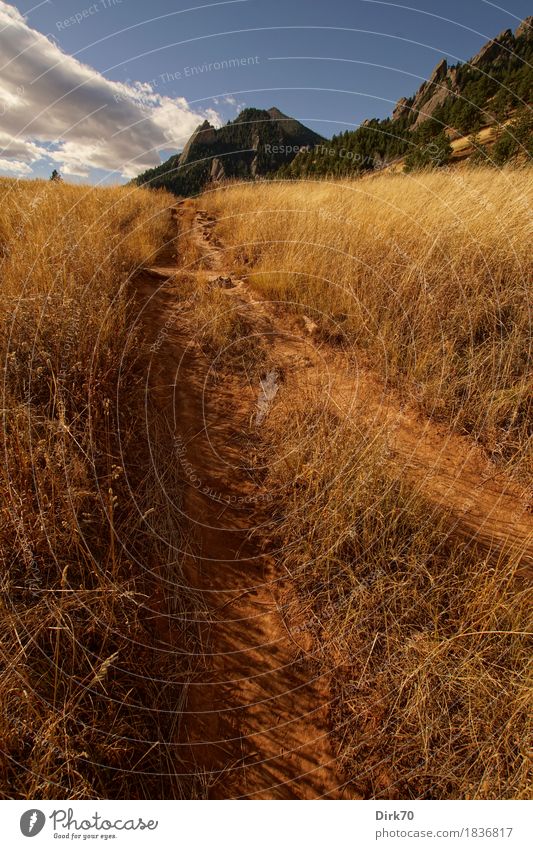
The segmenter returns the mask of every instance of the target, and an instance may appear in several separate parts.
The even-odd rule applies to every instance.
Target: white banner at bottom
[[[267,849],[292,847],[304,849],[387,847],[408,847],[412,849],[437,849],[441,847],[491,847],[495,849],[524,849],[533,845],[531,837],[532,803],[527,801],[401,801],[395,802],[353,801],[276,801],[267,806],[261,801],[107,801],[1,801],[0,808],[2,819],[2,845],[6,847],[38,847],[83,845],[127,847],[198,847],[202,849]]]

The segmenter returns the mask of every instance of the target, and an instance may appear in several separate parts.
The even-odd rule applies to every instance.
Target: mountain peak
[[[179,195],[195,194],[210,182],[231,178],[250,179],[267,175],[293,159],[302,148],[309,149],[323,143],[325,139],[295,119],[287,116],[274,106],[268,110],[247,107],[232,121],[216,129],[207,120],[198,126],[186,144],[179,158],[174,156],[156,168],[142,174],[136,179],[139,185],[148,184],[153,187],[164,186]]]
[[[448,70],[448,66],[446,58],[442,58],[437,64],[434,69],[429,79],[428,83],[430,84],[442,81],[446,77]]]
[[[533,16],[527,16],[521,23],[516,30],[515,37],[518,38],[525,36],[530,41],[533,37]]]
[[[281,119],[286,119],[293,120],[283,113],[276,107],[270,107],[267,111],[271,118],[278,120]]]
[[[512,30],[508,29],[503,31],[495,38],[486,43],[476,55],[470,61],[471,65],[476,66],[483,62],[493,62],[503,54],[507,54],[514,44],[514,35]]]
[[[216,130],[213,125],[210,124],[208,120],[204,120],[195,130],[185,145],[180,156],[180,164],[183,165],[191,157],[192,149],[197,145],[209,145],[213,143],[216,137]]]

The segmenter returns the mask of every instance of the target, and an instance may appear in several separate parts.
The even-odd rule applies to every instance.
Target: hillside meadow
[[[348,370],[364,369],[419,417],[480,447],[497,469],[523,483],[530,480],[531,416],[531,172],[480,168],[340,181],[228,183],[190,202],[177,235],[170,211],[177,200],[164,192],[125,188],[91,189],[52,182],[0,180],[2,403],[0,677],[0,794],[6,798],[190,798],[206,792],[206,776],[187,776],[174,745],[192,668],[196,671],[202,650],[191,613],[202,603],[185,592],[179,552],[184,539],[173,498],[183,486],[177,462],[169,462],[168,423],[159,420],[148,399],[134,295],[140,269],[177,250],[177,274],[161,297],[167,310],[180,300],[180,333],[199,336],[205,363],[216,362],[218,385],[252,376],[254,388],[272,356],[257,302],[236,300],[228,311],[227,291],[209,282],[225,269],[266,302],[274,326],[305,317],[315,324],[311,343],[340,358]],[[277,576],[290,576],[279,609],[312,651],[313,667],[331,683],[330,726],[337,760],[354,794],[367,798],[528,798],[531,793],[531,599],[517,554],[495,553],[457,536],[446,508],[419,492],[390,446],[387,427],[358,407],[342,417],[319,388],[293,382],[277,394],[260,428],[250,434],[260,483],[270,494]],[[201,237],[208,215],[215,220],[204,245]]]
[[[287,622],[304,622],[295,633],[296,642],[310,640],[320,673],[332,681],[331,720],[338,758],[352,787],[364,798],[529,798],[531,791],[531,613],[529,584],[520,569],[520,557],[495,552],[455,533],[456,520],[417,490],[392,447],[387,425],[356,404],[347,417],[329,401],[327,374],[322,391],[290,383],[261,428],[267,490],[274,493],[273,522],[279,553],[279,574],[290,576],[292,589],[283,597]],[[462,435],[466,446],[477,443],[496,467],[526,484],[531,482],[531,205],[533,190],[532,172],[474,169],[457,172],[425,173],[352,181],[262,182],[259,186],[229,184],[200,197],[200,204],[217,219],[216,229],[227,257],[277,315],[307,316],[317,325],[315,342],[343,356],[348,369],[367,371],[385,391],[387,387],[418,416]],[[217,342],[221,350],[231,341],[221,330]]]
[[[324,339],[355,353],[387,383],[398,388],[431,416],[482,442],[493,457],[525,467],[531,444],[531,205],[533,198],[533,174],[530,168],[496,171],[487,167],[377,176],[365,180],[264,182],[259,185],[233,184],[203,195],[204,206],[219,218],[218,229],[236,263],[262,295],[316,321]]]

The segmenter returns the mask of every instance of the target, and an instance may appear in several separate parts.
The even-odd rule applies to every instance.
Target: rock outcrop
[[[514,44],[514,36],[512,30],[508,29],[501,33],[494,39],[485,44],[481,49],[470,61],[470,65],[477,66],[487,63],[492,63],[503,58],[507,57]]]
[[[212,161],[211,165],[210,174],[210,181],[214,182],[218,182],[222,180],[226,176],[223,163],[220,159],[215,157]]]
[[[412,98],[402,97],[397,102],[392,114],[392,119],[397,120],[401,117],[408,111],[409,113],[412,102]]]
[[[197,127],[185,145],[180,156],[180,165],[182,166],[194,158],[194,148],[199,145],[206,146],[213,144],[216,139],[216,130],[206,119],[202,124]]]
[[[515,35],[516,39],[525,36],[527,40],[533,40],[533,16],[527,16],[522,22],[516,30]]]
[[[219,128],[213,127],[207,120],[197,127],[180,154],[174,156],[156,168],[141,174],[137,179],[137,184],[166,188],[178,195],[184,196],[195,194],[211,182],[216,182],[226,178],[253,179],[277,170],[281,166],[291,161],[303,147],[313,147],[326,141],[321,136],[275,107],[265,110],[249,108],[242,111],[236,119]]]
[[[422,84],[411,103],[404,98],[397,104],[393,117],[398,112],[398,116],[404,113],[407,105],[415,117],[414,128],[431,116],[434,112],[446,99],[454,87],[452,73],[453,69],[449,69],[447,61],[444,57],[435,67],[429,79]]]
[[[438,107],[442,105],[451,94],[460,94],[458,66],[449,68],[444,57],[435,67],[429,79],[423,83],[412,98],[403,97],[399,99],[392,113],[392,120],[398,120],[410,113],[412,117],[410,125],[413,130],[426,120],[432,117]],[[505,30],[495,38],[486,43],[466,65],[475,69],[482,69],[486,66],[497,67],[502,66],[514,55],[517,39],[529,41],[533,39],[533,16],[529,16],[519,25],[514,34],[510,29]],[[485,72],[490,73],[490,68]]]

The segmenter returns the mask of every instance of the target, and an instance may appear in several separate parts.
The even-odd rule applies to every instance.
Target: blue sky
[[[443,55],[451,62],[470,59],[485,41],[532,13],[531,2],[504,0],[498,4],[481,0],[413,0],[404,4],[374,0],[249,0],[209,3],[196,0],[39,0],[7,4],[0,1],[0,171],[22,176],[47,175],[54,165],[76,180],[125,179],[180,148],[195,125],[206,117],[217,123],[233,118],[244,105],[268,108],[274,105],[327,136],[356,126],[367,117],[387,117],[399,97],[413,93]]]

